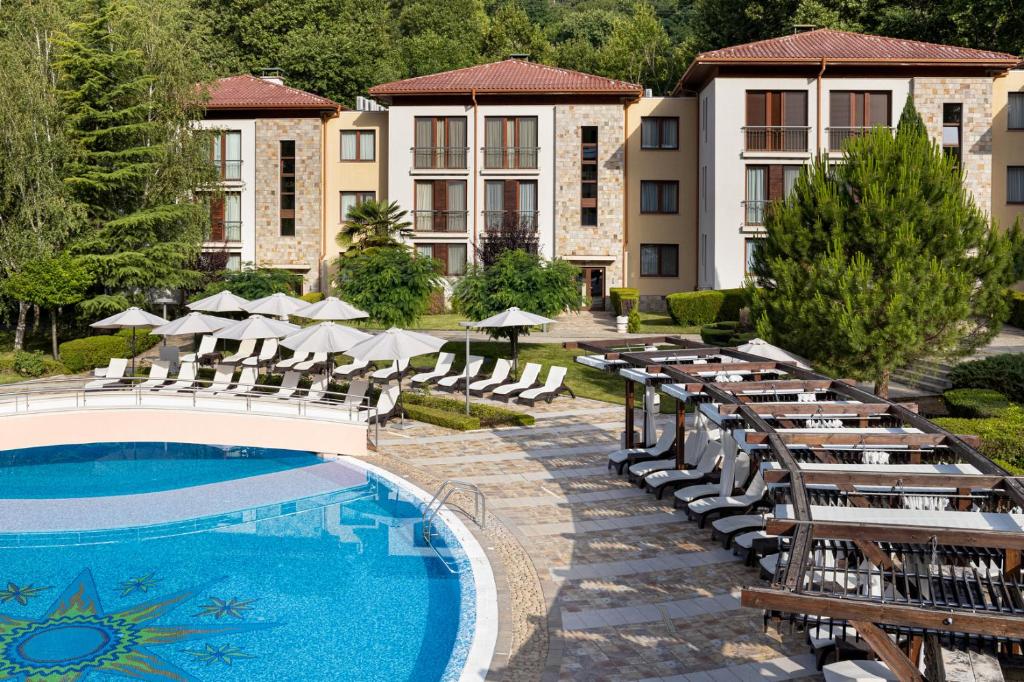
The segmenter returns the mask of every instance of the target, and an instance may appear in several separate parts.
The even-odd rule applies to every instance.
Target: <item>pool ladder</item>
[[[433,548],[431,541],[434,517],[446,506],[452,509],[461,512],[474,521],[482,530],[485,526],[486,506],[485,497],[479,487],[467,482],[449,479],[444,481],[423,511],[422,524],[423,540]],[[474,496],[474,510],[471,514],[467,509],[453,502],[449,501],[451,496],[458,492],[463,492]]]

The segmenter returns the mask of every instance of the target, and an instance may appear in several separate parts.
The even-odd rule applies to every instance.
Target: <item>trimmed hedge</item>
[[[131,351],[131,330],[121,330],[117,334],[86,337],[65,342],[58,347],[62,362],[72,374],[106,366],[111,358],[129,358]],[[136,353],[141,353],[159,343],[160,337],[143,332],[136,335]]]
[[[736,321],[725,321],[705,325],[701,327],[700,334],[703,342],[715,346],[735,346],[748,342],[757,335],[755,331],[738,331],[740,323]]]
[[[324,294],[320,292],[309,292],[298,297],[302,300],[310,304],[319,302],[324,299]]]
[[[1002,415],[1011,404],[1004,395],[991,389],[966,389],[952,389],[944,392],[943,399],[947,409],[951,416],[961,418],[978,418],[997,417]]]
[[[955,434],[976,435],[981,438],[980,451],[995,462],[1016,475],[1024,475],[1024,409],[1017,405],[1011,405],[1004,410],[1000,416],[981,419],[951,418],[938,418],[933,421],[943,428]]]
[[[470,402],[470,415],[478,421],[478,425],[472,428],[503,426],[527,426],[535,424],[535,419],[532,415],[494,406]],[[419,393],[407,392],[402,395],[403,405],[416,405],[447,413],[452,413],[465,418],[465,403],[461,400]]]
[[[613,287],[609,289],[609,297],[616,316],[628,315],[626,308],[638,306],[639,302],[639,290],[635,288],[619,287]],[[624,302],[632,302],[627,304],[624,309]]]
[[[1019,328],[1024,328],[1024,292],[1013,290],[1008,290],[1007,295],[1010,311],[1009,317],[1007,322],[1012,325]]]
[[[474,416],[432,407],[425,405],[412,403],[407,400],[407,396],[403,395],[403,406],[406,414],[411,418],[421,422],[428,423],[456,430],[464,431],[473,430],[481,428],[481,420]]]
[[[739,310],[747,305],[746,289],[724,289],[676,293],[666,296],[666,301],[669,312],[676,324],[682,326],[701,325],[739,319]]]
[[[1014,402],[1024,402],[1024,354],[1003,354],[960,364],[953,369],[949,376],[954,388],[992,389],[999,392]]]

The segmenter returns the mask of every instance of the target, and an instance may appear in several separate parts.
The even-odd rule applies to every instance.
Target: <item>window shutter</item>
[[[801,127],[807,125],[807,92],[788,91],[783,94],[783,118],[782,125],[787,126]]]
[[[433,182],[433,211],[434,231],[446,231],[446,216],[444,212],[447,210],[447,182],[439,180]]]
[[[769,170],[768,195],[768,200],[780,199],[784,197],[783,165],[770,165],[768,169]]]
[[[518,216],[509,213],[519,211],[518,192],[517,181],[511,180],[506,180],[504,184],[504,194],[503,203],[506,213],[502,222],[502,228],[505,228],[512,221],[518,219]]]
[[[746,126],[763,126],[767,124],[766,119],[766,101],[767,93],[763,92],[754,92],[748,91],[746,95]]]
[[[853,125],[851,114],[851,93],[847,91],[834,91],[830,93],[830,102],[829,123],[831,127],[849,127]]]
[[[211,226],[210,241],[224,241],[225,237],[224,212],[224,201],[222,196],[211,196]]]
[[[890,93],[875,92],[866,94],[868,101],[868,125],[873,126],[890,126]]]

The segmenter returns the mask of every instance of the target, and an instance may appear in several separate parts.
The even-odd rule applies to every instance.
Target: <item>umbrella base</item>
[[[402,431],[413,429],[417,427],[416,423],[412,421],[404,421],[404,423],[401,419],[389,421],[388,428],[391,429]]]

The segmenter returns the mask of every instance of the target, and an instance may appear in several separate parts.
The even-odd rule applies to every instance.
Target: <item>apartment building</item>
[[[997,77],[994,82],[992,132],[992,216],[998,226],[1006,228],[1018,220],[1024,221],[1024,71],[1018,68],[1007,72]]]
[[[340,105],[325,98],[286,86],[276,70],[269,70],[261,77],[241,75],[216,80],[210,88],[206,114],[201,126],[215,131],[210,156],[220,171],[223,195],[212,203],[211,232],[203,247],[205,251],[226,253],[228,268],[238,269],[244,264],[289,270],[302,276],[304,290],[319,290],[324,249],[324,172],[325,122],[339,115]]]
[[[701,53],[690,65],[676,89],[676,95],[691,94],[698,98],[698,245],[697,284],[699,288],[725,288],[741,286],[758,239],[763,238],[765,209],[770,201],[786,196],[802,166],[820,153],[839,160],[844,141],[877,126],[894,127],[910,94],[931,136],[963,165],[967,185],[979,205],[990,211],[1003,201],[993,193],[993,104],[998,80],[1021,60],[1009,54],[822,29]]]
[[[477,258],[476,249],[488,233],[515,228],[535,229],[542,255],[570,260],[582,269],[587,292],[595,307],[603,308],[609,287],[621,285],[625,277],[625,210],[626,105],[640,98],[641,86],[535,63],[520,56],[497,62],[374,86],[368,94],[388,107],[387,196],[410,212],[414,224],[416,249],[443,262],[446,276],[457,277]]]

